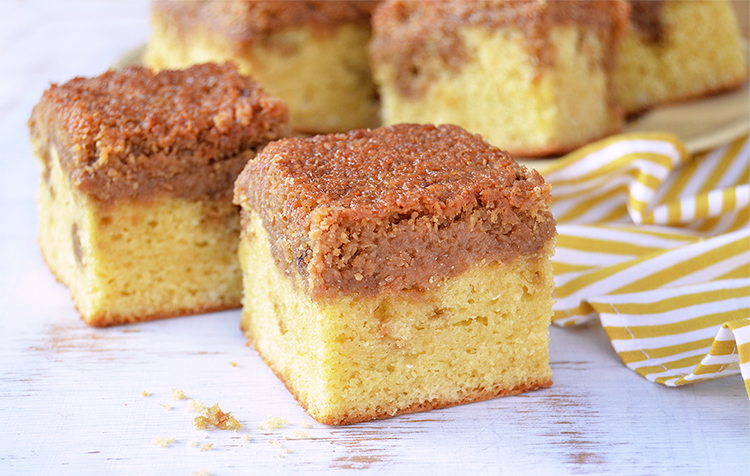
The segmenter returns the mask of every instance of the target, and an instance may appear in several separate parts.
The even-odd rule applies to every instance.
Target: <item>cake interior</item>
[[[551,315],[553,277],[550,262],[554,240],[533,256],[519,256],[509,262],[480,263],[430,291],[405,291],[396,295],[359,296],[348,294],[313,300],[302,290],[295,278],[279,270],[272,256],[269,236],[256,213],[243,210],[243,229],[238,252],[243,271],[244,293],[241,325],[249,340],[306,410],[318,421],[328,424],[345,424],[476,401],[551,386],[551,372],[548,362],[548,331]]]
[[[104,326],[239,307],[241,303],[241,273],[236,253],[239,236],[239,214],[236,206],[226,199],[219,202],[190,200],[166,197],[156,198],[151,202],[119,200],[111,204],[102,204],[72,188],[61,167],[58,151],[53,145],[43,151],[40,144],[34,144],[37,157],[46,156],[47,160],[39,160],[43,173],[37,196],[39,220],[39,241],[43,257],[58,280],[68,286],[77,308],[87,323],[96,326]]]
[[[431,56],[419,66],[419,74],[434,77],[422,93],[414,96],[406,95],[398,88],[399,74],[392,66],[385,64],[373,68],[382,96],[382,119],[385,124],[407,122],[456,124],[472,132],[480,134],[489,142],[519,157],[547,156],[571,150],[590,141],[618,131],[623,126],[620,111],[612,99],[613,94],[604,64],[605,47],[594,32],[571,26],[558,25],[548,32],[550,44],[555,45],[554,65],[535,65],[526,47],[522,33],[511,28],[500,28],[490,31],[481,27],[462,27],[459,34],[471,60],[462,66],[460,72],[454,72],[437,57]]]

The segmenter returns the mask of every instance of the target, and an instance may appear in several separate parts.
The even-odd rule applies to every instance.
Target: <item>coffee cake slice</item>
[[[542,388],[552,384],[548,353],[548,328],[551,317],[553,279],[550,261],[555,241],[555,223],[549,209],[550,191],[539,174],[518,165],[505,153],[457,126],[405,125],[273,142],[244,169],[235,186],[235,202],[242,207],[242,230],[239,250],[244,292],[241,326],[249,341],[307,411],[322,424],[345,424],[470,402]]]
[[[270,96],[231,65],[204,64],[181,71],[165,71],[155,74],[145,68],[131,67],[121,72],[110,71],[93,78],[76,78],[64,84],[51,86],[34,108],[29,122],[32,146],[43,173],[37,197],[39,220],[39,242],[44,258],[57,279],[67,286],[84,321],[92,326],[105,326],[238,307],[241,299],[241,274],[236,252],[239,235],[239,211],[232,203],[233,182],[245,165],[267,143],[286,134],[288,113],[284,102]]]

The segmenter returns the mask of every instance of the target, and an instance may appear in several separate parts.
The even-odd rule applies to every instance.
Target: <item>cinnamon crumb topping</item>
[[[233,65],[202,64],[178,71],[162,71],[156,74],[145,68],[132,66],[120,72],[109,71],[94,78],[76,78],[61,85],[52,84],[34,108],[29,123],[32,139],[43,149],[56,148],[60,155],[63,170],[69,175],[72,186],[104,203],[122,197],[147,200],[159,193],[190,198],[231,195],[232,184],[244,165],[267,143],[285,135],[287,131],[288,112],[284,102],[265,93],[257,83],[239,73]]]

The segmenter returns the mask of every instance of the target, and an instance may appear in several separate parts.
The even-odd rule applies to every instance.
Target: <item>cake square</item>
[[[144,57],[145,65],[154,68],[181,68],[195,63],[233,61],[242,73],[250,75],[270,93],[284,100],[289,107],[291,124],[296,130],[306,133],[329,133],[376,126],[378,122],[378,100],[370,69],[366,47],[371,36],[370,21],[372,10],[378,2],[366,0],[271,0],[155,0],[152,5],[152,31]]]
[[[56,278],[68,287],[77,308],[87,325],[104,326],[239,307],[241,303],[241,274],[236,254],[239,235],[239,211],[232,203],[233,182],[245,165],[265,144],[286,134],[288,112],[283,102],[266,94],[258,85],[229,65],[203,64],[181,71],[165,71],[155,74],[145,68],[131,67],[119,72],[110,71],[93,78],[76,78],[62,85],[52,85],[33,109],[29,124],[32,146],[43,175],[37,195],[40,247],[45,260]]]
[[[688,100],[737,88],[748,79],[748,68],[736,16],[730,2],[723,0],[631,0],[631,15],[625,35],[619,48],[619,62],[615,76],[618,97],[626,113],[637,114],[660,105]]]
[[[432,1],[426,0],[389,0],[380,5],[373,16],[373,38],[369,48],[373,73],[381,98],[381,118],[384,125],[406,122],[456,124],[483,137],[516,157],[543,157],[563,154],[592,141],[620,131],[623,125],[623,115],[616,96],[613,77],[618,43],[627,22],[628,5],[621,1],[550,1],[528,0],[466,2],[461,0]]]
[[[548,351],[548,328],[551,318],[553,278],[550,260],[557,230],[549,208],[551,190],[538,173],[517,164],[505,153],[459,127],[403,124],[379,129],[277,141],[268,145],[258,157],[247,165],[235,184],[235,202],[241,206],[242,228],[239,249],[244,291],[241,326],[250,342],[305,409],[318,421],[335,426],[509,395],[552,385]]]

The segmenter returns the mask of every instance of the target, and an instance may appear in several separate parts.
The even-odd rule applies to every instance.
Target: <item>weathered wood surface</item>
[[[215,475],[356,471],[398,474],[747,474],[750,461],[750,406],[740,377],[671,390],[648,382],[622,366],[599,325],[571,330],[551,329],[551,357],[555,383],[551,388],[523,395],[347,427],[325,427],[308,417],[245,341],[238,328],[239,311],[190,317],[109,329],[87,328],[77,317],[66,289],[54,281],[37,251],[34,195],[39,175],[31,155],[25,123],[30,110],[50,81],[61,82],[78,75],[96,75],[148,35],[148,4],[147,0],[98,2],[8,1],[0,3],[0,212],[0,474],[191,474],[203,469]],[[246,426],[238,432],[192,429],[193,413],[184,412],[185,401],[172,400],[173,387],[208,405],[218,403]],[[256,427],[270,416],[287,418],[289,427],[262,431]],[[154,437],[175,437],[175,442],[164,449],[153,444]],[[213,444],[212,450],[199,451],[202,444]]]

